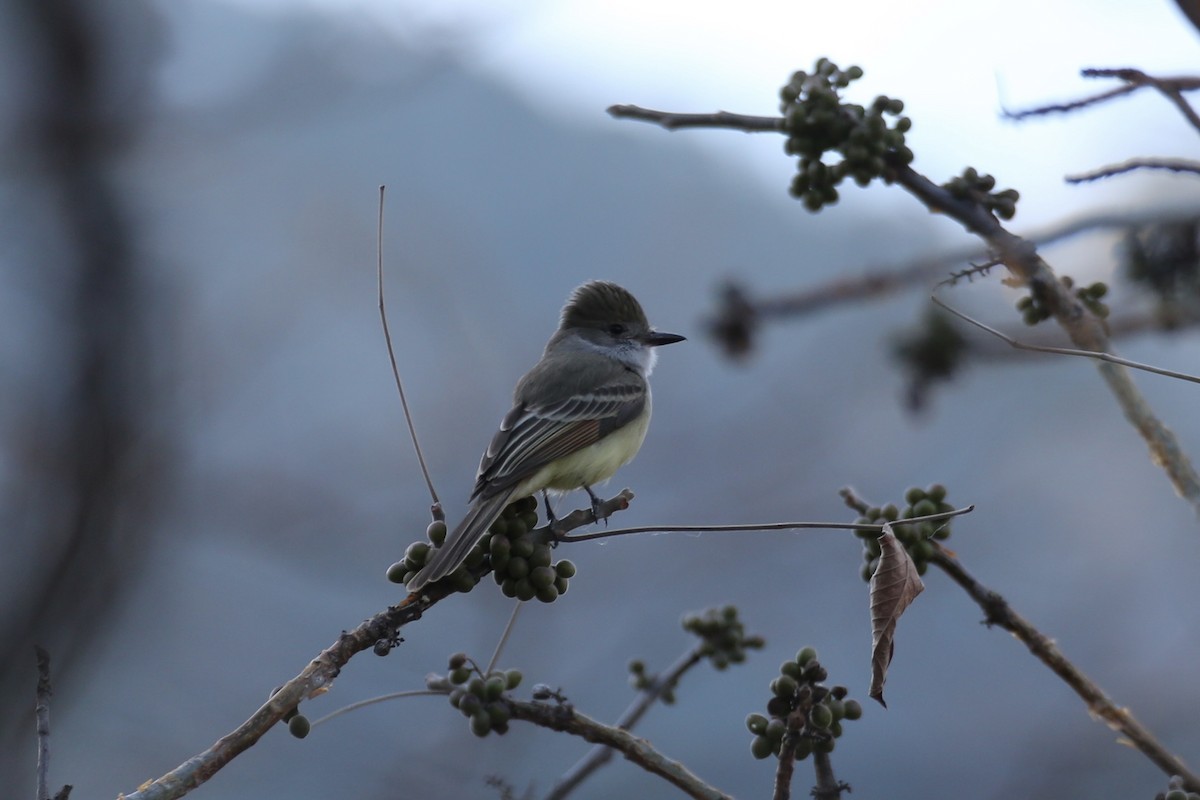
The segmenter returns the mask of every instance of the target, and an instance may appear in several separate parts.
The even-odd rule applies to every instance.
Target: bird
[[[413,593],[453,572],[510,502],[543,491],[567,492],[581,488],[588,492],[595,512],[599,503],[591,487],[606,480],[637,454],[647,433],[652,408],[649,378],[657,359],[657,347],[686,340],[680,335],[652,329],[639,302],[629,291],[612,282],[592,280],[573,290],[561,312],[558,328],[550,338],[539,361],[516,384],[512,405],[481,458],[467,514],[406,586]]]

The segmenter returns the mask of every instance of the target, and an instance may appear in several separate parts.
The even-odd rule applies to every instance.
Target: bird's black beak
[[[675,334],[655,331],[651,331],[641,339],[646,346],[655,347],[687,340],[684,336]]]

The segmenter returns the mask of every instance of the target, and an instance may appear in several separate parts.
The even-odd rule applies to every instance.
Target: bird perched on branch
[[[453,572],[510,502],[545,490],[566,491],[582,488],[589,493],[595,510],[598,501],[590,486],[606,480],[636,455],[645,437],[651,414],[651,395],[648,379],[656,360],[656,347],[685,340],[683,336],[653,330],[634,295],[611,282],[591,281],[575,289],[562,310],[559,327],[549,341],[539,362],[516,384],[513,404],[481,459],[469,511],[428,562],[407,584],[412,592]]]

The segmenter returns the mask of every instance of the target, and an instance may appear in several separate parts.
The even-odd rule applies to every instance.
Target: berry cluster
[[[1128,230],[1119,248],[1119,253],[1126,273],[1132,281],[1147,286],[1156,293],[1168,312],[1181,301],[1191,305],[1200,291],[1200,224],[1195,218],[1190,220],[1156,223]]]
[[[1074,280],[1068,276],[1062,276],[1060,280],[1064,287],[1073,292],[1077,299],[1097,317],[1103,319],[1108,317],[1110,309],[1102,300],[1109,290],[1104,282],[1096,282],[1086,287],[1074,288]],[[1032,326],[1049,318],[1052,314],[1046,296],[1034,286],[1030,294],[1022,297],[1016,302],[1016,308],[1021,312],[1025,324]]]
[[[920,410],[925,404],[927,396],[937,383],[951,380],[960,368],[968,351],[968,343],[946,313],[930,308],[917,328],[898,337],[892,347],[892,354],[908,374],[909,381],[907,391],[908,407],[914,411]]]
[[[1181,776],[1175,775],[1170,778],[1168,782],[1168,789],[1165,793],[1161,792],[1155,796],[1155,800],[1200,800],[1200,793],[1188,791]]]
[[[816,62],[813,73],[798,70],[780,91],[786,154],[799,157],[798,173],[794,178],[789,192],[802,201],[806,208],[813,212],[838,201],[837,187],[847,176],[863,187],[878,177],[888,184],[894,180],[896,167],[912,162],[913,152],[905,145],[905,133],[911,128],[911,119],[902,116],[903,101],[880,95],[868,108],[843,101],[839,93],[863,75],[862,69],[854,65],[843,71],[828,59],[822,58]],[[840,153],[840,159],[827,163],[824,159],[828,153]],[[895,118],[889,125],[888,115]]]
[[[728,605],[721,608],[711,608],[699,613],[686,613],[681,621],[682,628],[702,639],[701,654],[709,659],[715,669],[724,670],[731,664],[745,661],[747,649],[761,649],[766,642],[760,635],[747,635],[743,624],[740,620],[736,606]]]
[[[827,678],[827,673],[816,657],[816,649],[807,646],[798,652],[794,660],[784,662],[780,668],[780,675],[771,682],[770,688],[773,695],[767,704],[767,715],[752,713],[746,719],[747,728],[755,736],[751,743],[751,752],[756,759],[764,759],[772,755],[779,757],[785,735],[790,731],[795,735],[795,759],[802,760],[815,751],[827,753],[833,751],[835,739],[842,735],[842,720],[858,720],[864,711],[857,701],[846,698],[848,691],[844,686],[825,687],[822,682]]]
[[[967,167],[960,176],[956,176],[943,184],[943,188],[958,199],[973,201],[1003,220],[1011,220],[1015,214],[1019,193],[1014,189],[1007,189],[994,193],[996,180],[989,174],[979,174],[974,167]]]
[[[551,545],[533,533],[537,523],[537,503],[535,498],[527,497],[510,505],[492,526],[487,546],[494,579],[506,596],[526,601],[536,598],[548,604],[567,591],[568,580],[576,574],[575,564],[566,559],[552,565]]]
[[[457,591],[468,592],[475,586],[481,576],[490,570],[505,595],[527,601],[536,598],[548,604],[567,591],[568,581],[576,572],[575,565],[566,559],[552,564],[552,548],[546,537],[534,532],[538,522],[537,503],[535,497],[526,497],[509,504],[490,527],[488,533],[471,550],[462,564],[444,579]],[[443,545],[447,534],[447,525],[441,521],[433,521],[427,528],[428,541],[413,542],[407,549],[404,558],[390,566],[386,574],[392,582],[405,584],[431,560],[437,548]]]
[[[448,680],[454,686],[449,695],[449,702],[469,719],[472,733],[481,738],[493,731],[499,734],[507,733],[510,714],[508,706],[502,701],[504,693],[516,688],[522,680],[522,674],[514,669],[504,671],[496,670],[486,674],[464,653],[456,653],[450,657]]]
[[[946,489],[942,484],[934,484],[925,489],[914,487],[908,489],[905,496],[906,506],[902,511],[894,504],[866,509],[855,522],[861,524],[877,525],[882,523],[927,516],[953,510],[953,506],[945,503]],[[913,560],[919,574],[924,574],[929,560],[934,555],[934,546],[931,539],[944,540],[952,534],[949,519],[894,526],[893,530],[898,541],[904,546]],[[869,581],[877,569],[881,550],[878,540],[879,532],[872,528],[856,529],[855,534],[864,540],[864,562],[860,572],[864,580]]]

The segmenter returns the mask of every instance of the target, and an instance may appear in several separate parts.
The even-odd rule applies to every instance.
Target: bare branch
[[[745,115],[721,111],[707,114],[684,114],[658,111],[628,104],[619,104],[608,107],[607,112],[613,117],[619,119],[631,119],[655,123],[668,130],[699,127],[708,128],[725,128],[739,130],[746,132],[782,132],[783,118],[776,117]]]
[[[1093,181],[1137,170],[1160,170],[1200,174],[1200,162],[1185,159],[1144,157],[1130,159],[1122,163],[1103,167],[1088,172],[1065,176],[1065,182],[1076,184]]]
[[[1085,77],[1111,77],[1120,79],[1131,85],[1139,87],[1152,87],[1174,104],[1194,128],[1200,131],[1200,117],[1183,96],[1183,92],[1200,89],[1200,78],[1189,76],[1170,78],[1158,78],[1148,75],[1140,70],[1131,68],[1102,69],[1092,68],[1083,70],[1081,74]]]
[[[1092,68],[1081,71],[1084,78],[1116,78],[1126,82],[1123,86],[1071,102],[1045,105],[1022,111],[1012,112],[1006,110],[1002,113],[1007,119],[1016,120],[1056,113],[1066,113],[1130,94],[1141,88],[1153,88],[1172,101],[1193,127],[1200,131],[1200,118],[1183,96],[1183,92],[1200,89],[1200,77],[1182,76],[1171,78],[1156,78],[1134,68],[1100,69]]]
[[[703,643],[688,650],[665,671],[656,676],[649,687],[641,690],[633,702],[616,721],[615,728],[630,731],[666,690],[673,688],[684,674],[703,659]],[[562,775],[544,800],[562,800],[596,770],[611,760],[615,751],[609,746],[598,745]]]
[[[729,796],[704,782],[679,762],[666,756],[657,750],[647,741],[637,737],[618,727],[605,725],[580,713],[566,704],[553,705],[547,703],[527,702],[505,699],[512,718],[524,720],[552,730],[564,732],[619,751],[630,761],[669,782],[691,797],[701,800],[730,800]]]
[[[1011,111],[1007,109],[1002,109],[1002,117],[1016,122],[1031,117],[1060,113],[1067,113],[1129,94],[1141,87],[1134,85],[1127,85],[1076,100],[1063,103],[1049,104],[1019,111]]]
[[[381,185],[379,189],[378,221],[377,230],[377,283],[378,305],[389,358],[396,386],[399,393],[406,422],[425,482],[432,499],[431,513],[434,520],[444,520],[445,516],[427,467],[423,452],[419,442],[398,367],[389,328],[384,297],[383,264],[383,235],[384,203],[386,187]]]
[[[816,522],[799,521],[793,522],[757,523],[719,525],[662,525],[638,526],[581,534],[559,536],[559,542],[578,542],[611,537],[644,533],[673,533],[680,532],[697,533],[783,531],[809,529],[832,530],[852,530],[877,529],[882,533],[886,525],[833,522]],[[893,526],[945,519],[973,512],[975,505],[969,505],[962,508],[926,516],[909,518],[888,523]]]
[[[971,596],[985,612],[985,624],[998,626],[1010,632],[1083,699],[1091,716],[1104,722],[1140,751],[1169,776],[1181,776],[1187,789],[1194,792],[1200,791],[1200,777],[1190,771],[1182,761],[1170,752],[1126,709],[1117,705],[1091,680],[1062,653],[1051,639],[1014,611],[1002,596],[978,582],[957,559],[952,556],[935,541],[935,552],[930,561],[943,570]]]
[[[486,674],[491,674],[499,660],[505,646],[515,626],[518,617],[524,605],[523,601],[518,600],[515,605],[509,619],[495,648],[487,666],[483,671]]]
[[[1200,383],[1200,376],[1165,369],[1122,358],[1110,353],[1031,344],[1024,343],[953,308],[940,299],[935,293],[930,298],[933,303],[958,318],[1002,340],[1012,347],[1020,350],[1089,358],[1195,383]]]

